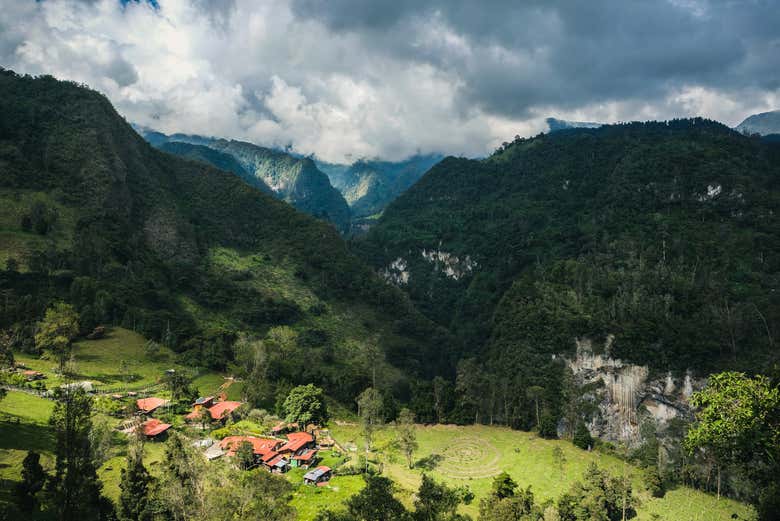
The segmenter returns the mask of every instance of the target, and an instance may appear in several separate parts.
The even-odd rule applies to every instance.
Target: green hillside
[[[554,410],[560,393],[560,365],[551,356],[574,352],[576,338],[590,338],[598,348],[612,334],[611,356],[651,367],[651,371],[693,371],[700,375],[724,367],[764,370],[776,359],[780,301],[774,289],[780,282],[780,148],[741,135],[717,123],[697,119],[657,123],[640,123],[563,131],[505,144],[493,156],[481,161],[447,158],[433,168],[414,186],[391,204],[365,239],[354,242],[355,250],[404,290],[424,313],[462,338],[466,356],[478,355],[490,373],[514,389],[537,385],[545,387]],[[511,400],[523,426],[534,425],[531,402],[522,393]],[[482,398],[484,408],[494,407]]]
[[[320,384],[334,397],[349,403],[367,384],[377,367],[385,385],[403,395],[407,381],[440,369],[426,361],[444,357],[434,346],[447,340],[447,334],[417,313],[401,293],[388,287],[348,250],[335,229],[244,183],[233,174],[158,151],[136,134],[102,95],[81,86],[47,77],[23,77],[4,70],[0,76],[0,235],[2,309],[0,328],[12,328],[19,348],[32,349],[32,326],[54,300],[65,300],[77,308],[83,333],[100,324],[121,325],[176,350],[182,363],[221,369],[232,361],[237,339],[266,339],[271,352],[273,376],[259,403],[274,404],[277,383],[283,387],[299,382]],[[372,338],[380,350],[374,355],[366,339]]]

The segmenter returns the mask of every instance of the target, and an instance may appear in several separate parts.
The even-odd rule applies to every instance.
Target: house
[[[167,405],[169,401],[161,398],[153,397],[147,398],[136,399],[136,404],[138,411],[144,414],[150,414],[160,407]]]
[[[291,465],[294,467],[298,467],[306,469],[312,465],[316,463],[318,451],[315,449],[304,449],[301,453],[296,455],[292,456],[291,461]]]
[[[241,444],[247,442],[251,444],[256,463],[260,463],[267,467],[270,471],[285,472],[289,465],[289,461],[277,451],[282,443],[280,440],[250,436],[229,436],[220,441],[219,446],[228,456],[234,456]],[[283,464],[280,458],[284,459]]]
[[[283,473],[288,471],[290,467],[287,459],[282,455],[277,455],[265,464],[272,473]]]
[[[171,428],[170,424],[163,423],[159,420],[153,418],[146,421],[141,424],[142,431],[145,436],[150,439],[158,439],[158,437],[162,437],[167,430]]]
[[[93,393],[94,389],[92,382],[88,381],[80,381],[82,382],[76,382],[67,384],[63,384],[59,387],[62,389],[69,390],[81,389],[88,393]]]
[[[200,397],[193,403],[193,407],[207,407],[205,408],[211,407],[214,403],[214,397],[212,396],[208,396],[204,397]]]
[[[273,435],[279,435],[287,432],[294,431],[298,429],[298,423],[294,422],[288,423],[283,421],[274,426],[271,430]]]
[[[314,438],[311,434],[304,432],[296,432],[287,434],[288,442],[279,448],[279,452],[285,454],[289,454],[290,457],[301,454],[304,450],[313,448],[314,444]]]
[[[208,408],[208,410],[213,420],[222,421],[226,419],[234,410],[243,404],[242,402],[232,401],[222,401],[216,403],[212,406]]]
[[[332,471],[329,467],[325,466],[318,466],[318,467],[310,471],[304,475],[304,484],[317,484],[324,483],[330,480],[332,475]]]

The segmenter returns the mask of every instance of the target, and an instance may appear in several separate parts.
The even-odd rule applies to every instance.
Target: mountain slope
[[[249,184],[267,193],[273,193],[269,187],[259,178],[247,172],[235,158],[229,154],[223,153],[203,145],[198,145],[176,141],[167,141],[159,144],[159,149],[172,154],[213,165],[218,168],[235,174]]]
[[[314,382],[324,386],[334,397],[348,402],[367,385],[377,368],[385,388],[449,365],[436,344],[448,341],[447,334],[416,313],[401,293],[387,286],[349,252],[336,230],[249,186],[233,174],[158,151],[136,134],[102,95],[69,82],[61,82],[49,77],[31,78],[0,71],[0,260],[7,269],[0,272],[0,289],[5,296],[0,328],[15,324],[24,336],[50,303],[62,299],[77,306],[85,332],[101,322],[122,325],[171,346],[193,365],[223,368],[234,359],[234,343],[244,334],[263,340],[272,364],[267,370],[270,389],[263,399],[273,405],[276,383]],[[377,355],[364,340],[376,336]]]
[[[457,332],[469,349],[466,354],[488,353],[488,359],[529,348],[547,361],[552,354],[574,353],[577,338],[589,338],[599,345],[607,338],[611,356],[650,366],[653,371],[691,369],[702,372],[718,367],[760,368],[772,354],[780,316],[780,299],[771,289],[780,284],[780,230],[776,208],[780,207],[780,155],[777,147],[744,137],[719,124],[698,120],[607,126],[601,128],[564,130],[530,139],[519,139],[484,161],[446,158],[391,205],[365,239],[355,242],[355,248],[385,276],[403,288],[429,317]]]
[[[780,134],[780,110],[776,110],[752,115],[747,118],[734,129],[745,134],[759,134],[763,136],[774,134]]]
[[[368,217],[381,212],[393,200],[404,191],[414,184],[423,174],[443,158],[439,155],[418,155],[399,162],[393,162],[373,160],[359,160],[344,170],[331,168],[327,170],[332,183],[344,196],[356,218]]]
[[[193,149],[173,145],[169,143],[184,143],[192,145],[209,147],[221,154],[232,156],[244,171],[261,182],[280,198],[286,201],[299,210],[332,223],[343,232],[349,230],[350,210],[342,195],[331,185],[327,176],[319,170],[311,159],[292,156],[286,153],[245,142],[192,135],[180,134],[166,135],[146,129],[141,129],[143,136],[151,143],[159,148],[168,147],[168,151],[185,153],[185,157],[192,157]],[[224,159],[219,159],[217,163],[210,161],[213,157],[200,151],[197,159],[206,160],[223,169]]]

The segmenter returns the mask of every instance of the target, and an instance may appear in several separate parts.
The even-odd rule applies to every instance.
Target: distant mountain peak
[[[780,133],[780,110],[776,110],[755,114],[748,117],[734,129],[744,134],[759,134],[763,136]]]

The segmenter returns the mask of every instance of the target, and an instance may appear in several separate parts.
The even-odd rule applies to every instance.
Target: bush
[[[589,450],[593,445],[593,440],[588,429],[584,422],[580,421],[577,425],[573,438],[573,444],[578,447],[584,450]]]
[[[645,469],[643,476],[644,483],[646,488],[651,495],[656,498],[662,498],[665,494],[665,488],[661,477],[657,467],[653,466]]]

